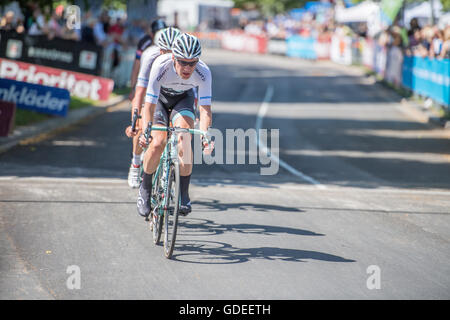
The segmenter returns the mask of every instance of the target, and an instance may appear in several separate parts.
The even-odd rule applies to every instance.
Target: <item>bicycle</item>
[[[211,142],[208,137],[208,132],[196,129],[191,129],[176,127],[163,127],[153,126],[150,121],[144,134],[147,141],[147,146],[151,135],[151,131],[165,131],[168,133],[166,146],[161,156],[159,164],[152,178],[152,183],[151,198],[152,208],[150,225],[153,235],[153,243],[158,246],[164,227],[164,253],[166,258],[171,259],[175,245],[178,222],[179,208],[181,203],[180,186],[180,178],[178,154],[178,143],[177,134],[182,133],[199,134],[203,136],[207,144]],[[143,167],[140,172],[143,173]]]

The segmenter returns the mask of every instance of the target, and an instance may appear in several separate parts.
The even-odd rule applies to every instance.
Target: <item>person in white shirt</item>
[[[154,62],[150,74],[142,116],[144,133],[150,120],[156,126],[168,126],[171,121],[174,127],[193,128],[195,117],[193,108],[194,102],[193,88],[198,87],[198,95],[200,116],[199,129],[205,132],[212,124],[211,101],[212,97],[211,90],[212,77],[209,67],[199,58],[201,54],[201,46],[199,40],[193,35],[184,33],[176,38],[172,46],[172,53],[159,56]],[[155,172],[166,143],[167,133],[163,131],[153,131],[152,138],[144,157],[144,167],[143,180],[140,186],[137,204],[138,213],[143,216],[148,216],[151,211],[151,203],[150,199],[152,184],[151,175]],[[180,167],[180,186],[181,196],[180,215],[186,215],[192,210],[189,196],[189,187],[192,170],[192,161],[191,138],[190,134],[180,134],[179,139]],[[147,142],[145,136],[141,135],[139,141],[142,147],[147,147]]]
[[[171,51],[171,47],[173,42],[180,33],[180,32],[177,28],[169,27],[158,31],[155,35],[155,44],[145,49],[140,58],[140,66],[136,86],[135,94],[132,101],[131,116],[132,118],[135,110],[138,110],[138,115],[141,114],[141,110],[149,80],[150,73],[153,63],[158,56],[172,52]],[[142,149],[139,145],[139,138],[136,134],[133,139],[132,162],[129,169],[128,180],[129,187],[135,188],[139,187],[140,181],[140,170]],[[126,133],[128,137],[132,137],[131,127],[128,127]],[[139,119],[137,123],[137,128],[141,127]]]

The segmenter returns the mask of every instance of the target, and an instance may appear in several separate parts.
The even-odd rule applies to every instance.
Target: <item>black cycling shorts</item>
[[[191,89],[179,95],[172,95],[166,94],[162,91],[161,91],[154,113],[153,120],[153,124],[157,124],[165,126],[169,126],[170,120],[174,124],[177,118],[181,116],[186,116],[192,118],[195,122],[195,116],[193,106],[194,106],[195,98],[194,93],[192,89]]]

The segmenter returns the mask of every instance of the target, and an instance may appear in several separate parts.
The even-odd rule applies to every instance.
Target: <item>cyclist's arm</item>
[[[212,126],[212,117],[211,106],[209,105],[201,105],[200,107],[199,105],[200,120],[199,125],[199,129],[203,131],[207,131],[208,128]]]
[[[141,114],[141,111],[144,98],[146,90],[146,88],[144,87],[137,86],[135,92],[131,105],[132,105],[131,112],[132,117],[136,108],[138,110],[138,114]]]
[[[153,124],[153,116],[156,106],[156,104],[146,102],[142,111],[143,128],[143,132],[145,132],[146,129],[148,124],[151,121]]]
[[[143,128],[144,132],[147,127],[149,121],[153,122],[153,116],[156,106],[160,92],[161,86],[161,82],[160,84],[161,77],[157,78],[161,70],[161,66],[157,63],[152,65],[149,77],[148,85],[146,90],[144,107],[142,111]]]
[[[132,100],[134,99],[135,92],[135,88],[139,71],[140,67],[140,61],[139,59],[135,59],[132,70],[131,77],[131,91],[129,95],[129,99]]]
[[[200,130],[205,131],[211,126],[212,122],[211,102],[212,96],[212,79],[211,74],[209,69],[206,65],[203,71],[204,77],[199,85],[197,94],[199,109],[200,121],[199,126]]]
[[[134,113],[134,109],[138,109],[139,115],[141,112],[142,104],[143,104],[150,73],[151,67],[154,60],[159,54],[159,49],[157,52],[153,53],[150,51],[146,51],[142,54],[139,65],[139,71],[136,77],[136,87],[133,100],[132,101],[132,108],[131,112]]]

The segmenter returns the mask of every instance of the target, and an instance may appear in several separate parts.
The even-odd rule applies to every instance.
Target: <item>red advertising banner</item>
[[[0,78],[2,78],[60,88],[67,89],[71,95],[81,98],[87,98],[95,101],[100,100],[108,100],[109,96],[113,89],[114,85],[114,80],[71,71],[53,68],[6,59],[0,58]]]
[[[222,46],[224,49],[242,52],[257,53],[264,54],[267,50],[268,40],[265,36],[261,36],[246,34],[245,32],[236,30],[226,31],[222,33]]]
[[[12,131],[13,123],[15,112],[16,107],[14,103],[9,102],[0,100],[0,136],[8,136],[8,134]]]

